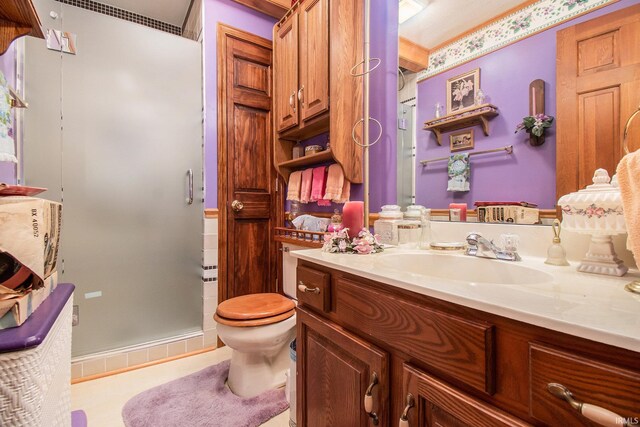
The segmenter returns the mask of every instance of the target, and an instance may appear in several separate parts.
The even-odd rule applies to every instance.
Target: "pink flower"
[[[595,215],[599,217],[603,216],[605,214],[605,210],[601,207],[595,210]]]
[[[368,254],[372,252],[374,248],[370,245],[366,243],[361,242],[357,244],[355,248],[358,253],[361,254]]]

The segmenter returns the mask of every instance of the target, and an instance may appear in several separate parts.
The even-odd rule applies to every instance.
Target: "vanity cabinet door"
[[[385,426],[389,425],[388,413],[389,403],[389,363],[387,353],[351,334],[340,327],[325,320],[302,308],[298,308],[297,313],[297,422],[299,426],[309,427],[334,426],[346,427]]]
[[[279,27],[274,27],[273,47],[274,55],[273,75],[274,83],[273,106],[274,110],[276,131],[281,132],[299,124],[299,112],[297,96],[299,86],[298,85],[298,14],[295,13]]]
[[[298,93],[301,120],[305,121],[329,109],[329,24],[328,20],[329,0],[308,0],[301,4],[299,13],[300,43],[300,85]]]
[[[406,404],[402,418],[398,422],[399,427],[433,427],[437,426],[458,427],[510,427],[529,426],[531,425],[499,409],[466,394],[438,379],[407,364],[403,366],[403,400]],[[393,421],[391,425],[396,425]]]

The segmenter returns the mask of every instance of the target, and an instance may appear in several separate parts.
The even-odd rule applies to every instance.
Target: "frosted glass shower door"
[[[74,56],[50,51],[31,40],[26,51],[26,86],[32,102],[52,103],[62,113],[60,147],[46,147],[47,141],[25,141],[25,179],[28,185],[56,187],[57,182],[46,182],[47,174],[29,166],[30,159],[41,158],[42,152],[49,153],[52,168],[61,168],[62,195],[64,206],[61,251],[64,267],[61,280],[75,283],[77,287],[75,302],[80,306],[80,324],[73,329],[73,355],[78,356],[178,336],[202,330],[201,270],[202,230],[202,109],[201,46],[196,42],[73,6],[63,5],[60,21],[64,31],[77,33],[78,54]],[[61,64],[62,103],[44,94],[55,81],[41,82],[28,80],[40,74],[29,70],[30,64],[40,66],[50,58],[52,66]],[[39,128],[37,116],[25,120],[26,132]],[[41,16],[49,15],[47,8],[40,8]],[[187,200],[193,187],[193,203]]]

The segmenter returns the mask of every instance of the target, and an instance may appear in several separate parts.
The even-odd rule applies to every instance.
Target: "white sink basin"
[[[377,264],[382,267],[403,272],[450,280],[463,281],[473,283],[516,285],[523,285],[549,282],[553,280],[553,276],[540,270],[520,265],[516,262],[503,261],[467,256],[444,255],[429,253],[409,253],[407,254],[386,254],[379,259]]]

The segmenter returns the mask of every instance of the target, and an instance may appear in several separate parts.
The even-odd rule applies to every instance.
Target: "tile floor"
[[[72,410],[81,409],[87,414],[89,427],[115,427],[124,426],[121,415],[122,408],[129,399],[139,393],[153,387],[192,373],[230,358],[231,350],[227,347],[222,347],[217,350],[141,369],[73,385],[72,390]],[[288,410],[262,425],[266,427],[289,427],[289,412]],[[183,427],[189,427],[186,423]]]

